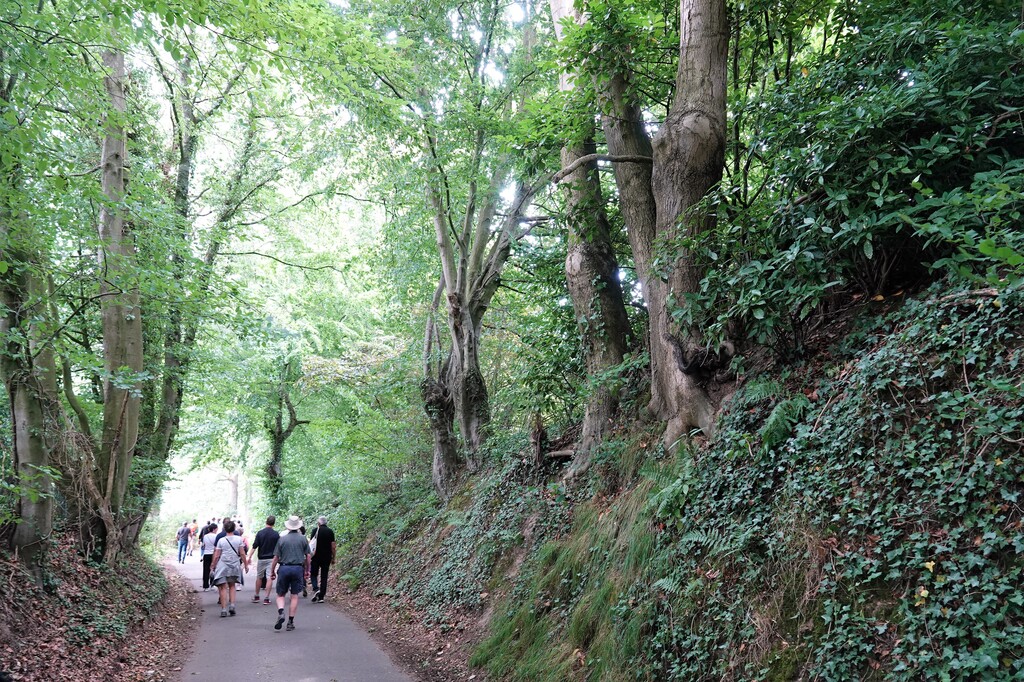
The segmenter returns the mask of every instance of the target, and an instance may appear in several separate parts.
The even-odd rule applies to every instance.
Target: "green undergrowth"
[[[641,427],[612,439],[598,455],[589,480],[567,490],[556,475],[542,476],[514,457],[470,483],[447,507],[433,503],[409,506],[364,546],[356,574],[397,599],[408,599],[441,625],[475,613],[487,627],[471,661],[495,680],[1007,680],[1024,678],[1024,527],[1022,517],[1024,420],[1021,293],[951,288],[946,284],[892,309],[862,316],[842,339],[807,363],[747,379],[725,407],[714,440],[665,457],[655,435]]]
[[[531,517],[556,518],[547,508],[551,505],[551,496],[524,460],[512,456],[489,475],[476,478],[444,506],[417,486],[397,496],[366,524],[375,529],[357,551],[346,560],[344,572],[350,586],[370,585],[376,594],[393,598],[395,605],[409,603],[426,614],[428,623],[448,627],[453,612],[480,610],[511,564],[516,548],[523,546],[527,520]]]
[[[596,500],[579,507],[571,534],[542,548],[472,661],[500,680],[690,680],[709,679],[790,680],[1020,679],[1024,672],[1024,597],[1020,594],[1024,548],[1020,500],[1023,488],[1021,333],[1024,329],[1019,293],[936,290],[847,337],[825,366],[797,368],[782,378],[754,378],[732,400],[710,447],[679,456],[676,479],[664,487],[646,478],[603,510]]]

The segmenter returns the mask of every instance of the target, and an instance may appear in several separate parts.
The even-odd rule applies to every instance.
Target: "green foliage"
[[[490,675],[509,680],[564,680],[578,675],[584,679],[603,680],[630,679],[638,669],[630,662],[645,649],[647,611],[622,600],[633,584],[659,563],[657,531],[651,522],[650,496],[656,489],[654,479],[643,477],[636,487],[604,507],[593,501],[576,506],[571,524],[559,530],[553,528],[551,536],[530,556],[497,613],[488,636],[472,656],[471,663],[485,668]],[[671,467],[662,462],[650,471],[654,473]],[[665,581],[658,589],[675,589]]]
[[[997,284],[1011,274],[1017,282],[1021,263],[1019,237],[1021,153],[1018,112],[1024,100],[1024,85],[1019,67],[1024,51],[1017,13],[1008,3],[949,1],[935,5],[882,2],[835,14],[824,25],[824,49],[797,54],[791,76],[754,95],[748,86],[731,111],[741,124],[734,169],[720,191],[717,230],[685,244],[664,245],[668,248],[691,247],[707,270],[698,290],[681,302],[675,314],[679,321],[705,331],[711,346],[737,330],[757,344],[771,346],[783,357],[801,349],[816,315],[844,289],[856,288],[871,297],[929,281],[928,267],[947,267],[976,273]]]
[[[380,524],[372,545],[351,572],[359,584],[373,584],[377,591],[394,596],[397,601],[407,601],[424,613],[428,621],[446,626],[451,611],[478,608],[494,586],[501,583],[501,572],[509,568],[508,560],[514,549],[523,543],[523,529],[526,518],[537,511],[541,498],[539,491],[528,483],[526,466],[521,460],[511,459],[494,476],[483,480],[449,503],[448,508],[438,508],[434,499],[422,500],[423,488],[410,488],[415,497],[405,495],[378,511],[378,516],[368,519],[369,527]],[[400,563],[395,563],[394,556],[401,556]],[[428,480],[421,483],[429,488]]]
[[[622,491],[591,499],[588,491],[567,494],[561,486],[521,487],[513,458],[503,471],[479,479],[444,508],[411,505],[376,540],[353,574],[400,604],[413,604],[444,625],[446,613],[477,609],[498,595],[491,627],[470,661],[495,678],[513,680],[689,680],[732,676],[738,679],[1013,679],[1024,671],[1024,605],[1017,595],[1024,545],[1018,501],[1024,485],[1020,461],[1024,400],[1021,391],[1022,294],[936,287],[892,313],[866,322],[823,366],[805,366],[776,376],[753,377],[732,399],[714,440],[705,451],[681,451],[675,460],[646,456],[637,479],[624,478]],[[531,528],[518,571],[490,559],[525,540],[511,537]],[[603,459],[626,461],[628,451],[650,441],[643,433],[608,447]]]
[[[1008,679],[1020,674],[1024,663],[1024,605],[1014,596],[1024,544],[1015,503],[1021,492],[1020,447],[1016,433],[1024,405],[1020,391],[1020,293],[995,298],[966,289],[950,294],[939,288],[878,324],[857,356],[846,361],[850,370],[817,386],[818,401],[788,426],[789,435],[751,459],[749,445],[755,429],[763,436],[779,406],[750,413],[747,400],[738,395],[711,449],[692,470],[689,487],[676,486],[676,503],[661,506],[679,533],[665,548],[675,568],[654,584],[670,595],[665,606],[685,628],[666,620],[652,622],[654,654],[645,665],[648,674],[674,679],[696,679],[734,669],[754,678],[769,669],[803,670],[821,679]],[[798,647],[804,664],[793,667],[793,656],[743,656],[764,641],[783,642]],[[785,570],[799,569],[800,594],[786,596]],[[787,619],[799,624],[794,635],[783,635]],[[741,615],[753,608],[752,620]]]

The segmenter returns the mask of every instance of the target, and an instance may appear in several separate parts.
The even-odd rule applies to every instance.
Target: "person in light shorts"
[[[259,602],[261,589],[265,589],[266,593],[263,600],[264,605],[269,605],[271,588],[273,580],[272,573],[272,565],[275,551],[279,538],[279,534],[274,528],[276,521],[275,516],[271,515],[266,518],[266,526],[257,533],[251,547],[249,554],[250,559],[255,552],[257,556],[257,578],[255,582],[255,593],[251,600],[255,603]]]

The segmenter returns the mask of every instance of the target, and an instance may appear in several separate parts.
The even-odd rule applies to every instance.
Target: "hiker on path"
[[[327,526],[327,520],[326,516],[319,516],[318,521],[318,526],[313,535],[316,540],[315,551],[311,558],[311,581],[314,593],[311,602],[316,603],[323,603],[326,595],[329,566],[334,562],[336,554],[336,544],[334,531]]]
[[[274,556],[271,568],[271,580],[278,579],[276,591],[277,597],[278,616],[274,629],[279,631],[285,621],[284,608],[286,594],[291,593],[287,630],[295,630],[294,617],[297,611],[299,600],[299,594],[303,589],[305,581],[310,576],[310,551],[308,543],[303,533],[299,532],[303,524],[299,516],[292,516],[285,522],[287,533],[281,535],[274,551]]]
[[[193,519],[191,525],[189,526],[190,530],[190,541],[189,545],[188,556],[193,556],[194,551],[199,545],[200,538],[198,525],[196,519]]]
[[[240,581],[243,563],[247,573],[250,565],[247,555],[242,551],[242,542],[241,538],[233,534],[235,527],[234,522],[229,520],[225,525],[225,530],[227,534],[218,541],[212,560],[211,569],[215,584],[219,591],[219,602],[221,606],[221,617],[234,616],[236,612],[235,601],[236,584]]]
[[[216,523],[212,522],[207,525],[202,539],[203,569],[203,590],[206,591],[213,586],[211,578],[211,568],[213,556],[215,552],[218,527]]]
[[[274,528],[276,521],[275,516],[271,515],[266,518],[266,526],[257,533],[252,544],[249,554],[250,561],[253,553],[257,553],[257,569],[255,593],[252,599],[254,603],[258,602],[261,588],[265,588],[266,592],[262,603],[269,606],[272,581],[270,577],[274,554],[280,535]]]
[[[248,544],[241,532],[237,521],[229,517],[224,517],[223,522],[223,529],[217,534],[215,542],[219,547],[220,540],[226,536],[232,535],[241,538],[241,551],[243,554],[249,552]],[[244,585],[244,575],[239,575],[238,585]],[[233,531],[227,531],[227,525],[229,522],[233,524]]]
[[[178,544],[178,563],[184,563],[191,532],[188,526],[188,522],[186,520],[177,531],[176,537]]]

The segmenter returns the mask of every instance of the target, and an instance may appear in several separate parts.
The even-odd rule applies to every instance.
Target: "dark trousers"
[[[211,587],[210,577],[213,554],[203,554],[203,588],[206,589]]]
[[[322,561],[315,560],[311,561],[311,581],[315,591],[319,598],[325,598],[327,591],[327,583],[328,573],[330,566],[330,559]]]

